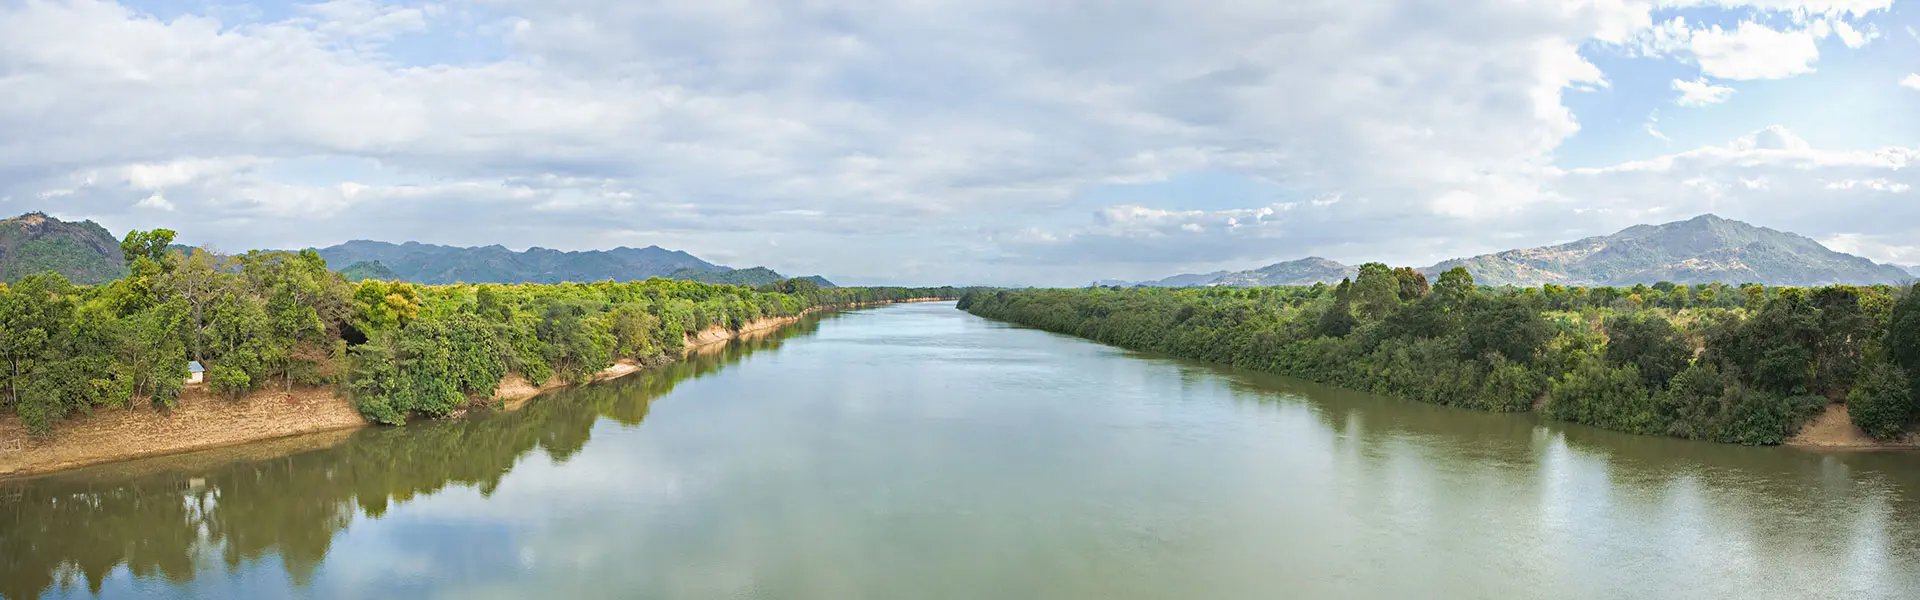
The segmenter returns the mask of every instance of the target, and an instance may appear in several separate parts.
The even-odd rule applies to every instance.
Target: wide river
[[[110,466],[0,484],[0,594],[10,597],[684,598],[1920,598],[1920,455],[1739,447],[1626,435],[1514,416],[1446,409],[1136,353],[983,320],[937,302],[838,313],[629,379],[542,396],[521,408],[389,429],[367,429]]]

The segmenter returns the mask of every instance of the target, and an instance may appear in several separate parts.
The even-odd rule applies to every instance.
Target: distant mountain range
[[[1711,215],[1703,215],[1692,219],[1658,225],[1637,225],[1611,235],[1591,237],[1560,245],[1506,251],[1445,261],[1421,270],[1431,278],[1456,266],[1466,267],[1482,285],[1536,286],[1550,283],[1571,286],[1626,286],[1666,281],[1683,284],[1718,282],[1800,286],[1899,283],[1920,277],[1920,268],[1883,265],[1861,257],[1834,251],[1809,238]],[[1358,269],[1322,258],[1307,258],[1226,274],[1179,275],[1156,281],[1125,284],[1162,287],[1221,285],[1245,287],[1333,283],[1354,275]]]
[[[765,267],[737,269],[711,263],[685,252],[652,246],[641,248],[619,247],[611,250],[565,251],[536,247],[518,253],[499,245],[479,247],[459,247],[409,242],[398,244],[376,241],[358,240],[314,250],[348,276],[394,279],[428,284],[467,283],[543,283],[641,280],[656,277],[759,287],[788,277]],[[826,279],[815,276],[807,278],[831,288]]]
[[[360,240],[316,250],[335,269],[349,279],[394,279],[431,284],[455,283],[540,283],[642,280],[657,277],[751,286],[757,286],[784,280],[786,276],[764,267],[736,269],[707,262],[683,251],[668,250],[654,246],[596,251],[562,251],[535,247],[519,253],[498,245],[466,248],[408,242],[401,244]],[[0,281],[15,281],[28,274],[54,270],[79,283],[100,283],[126,275],[127,269],[116,237],[94,222],[64,222],[41,213],[30,213],[0,221]],[[818,275],[804,278],[827,288],[834,285]]]

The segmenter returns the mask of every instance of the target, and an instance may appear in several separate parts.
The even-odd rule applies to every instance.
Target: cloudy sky
[[[327,245],[353,239],[584,249],[657,244],[736,266],[761,265],[853,283],[1061,284],[1251,266],[1309,255],[1410,264],[1574,238],[1709,212],[1812,236],[1840,249],[1888,262],[1920,263],[1920,4],[1909,0],[1464,0],[1117,1],[515,0],[240,2],[224,0],[0,0],[0,213],[40,210],[113,228],[174,227],[186,242],[230,249]]]

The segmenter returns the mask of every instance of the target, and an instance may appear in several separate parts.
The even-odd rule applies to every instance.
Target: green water
[[[905,598],[1525,598],[1920,598],[1920,455],[1736,447],[1628,435],[1397,401],[1124,351],[974,318],[945,303],[894,306],[835,315],[660,371],[543,397],[519,411],[334,436],[281,452],[246,448],[0,483],[0,593],[6,597]]]

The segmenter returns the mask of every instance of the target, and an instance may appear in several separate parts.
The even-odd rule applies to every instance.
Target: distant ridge
[[[652,246],[595,251],[562,251],[535,247],[519,253],[498,245],[466,248],[409,242],[400,244],[358,240],[316,250],[334,269],[350,280],[395,279],[428,284],[455,283],[541,283],[645,280],[653,276],[758,287],[783,280],[788,277],[765,267],[735,269],[711,263],[685,252]],[[117,238],[93,221],[65,222],[41,212],[32,212],[0,221],[0,282],[14,282],[30,274],[54,271],[81,285],[102,283],[126,276],[127,266]],[[803,278],[823,287],[835,286],[817,275]],[[191,248],[175,245],[171,249],[185,251]]]
[[[695,273],[726,271],[731,269],[707,262],[682,251],[672,251],[653,246],[637,249],[624,247],[603,251],[562,251],[536,247],[518,253],[499,245],[479,247],[458,247],[408,242],[400,244],[356,239],[346,243],[316,250],[330,265],[345,266],[361,263],[379,263],[403,280],[427,284],[466,283],[544,283],[600,281],[629,281],[668,276],[678,272]]]
[[[1682,221],[1656,225],[1637,225],[1611,235],[1592,237],[1560,245],[1516,250],[1446,261],[1425,269],[1430,275],[1463,265],[1483,284],[1533,286],[1549,283],[1585,286],[1620,286],[1668,281],[1683,284],[1710,283],[1762,283],[1772,285],[1805,286],[1836,284],[1891,284],[1913,277],[1911,273],[1897,267],[1878,264],[1868,259],[1831,250],[1813,239],[1708,214]]]
[[[1359,269],[1317,256],[1269,265],[1248,271],[1230,273],[1217,279],[1209,284],[1239,287],[1278,286],[1304,286],[1319,283],[1335,283],[1357,274]]]
[[[1482,285],[1537,286],[1550,283],[1571,286],[1627,286],[1665,281],[1681,284],[1714,283],[1756,283],[1791,286],[1900,284],[1920,276],[1920,267],[1896,267],[1830,249],[1810,238],[1708,214],[1683,221],[1654,225],[1638,225],[1610,235],[1591,237],[1560,245],[1514,250],[1449,260],[1420,270],[1431,278],[1453,267],[1466,267]],[[1182,275],[1136,285],[1177,287],[1196,286],[1278,286],[1336,282],[1357,273],[1357,268],[1322,258],[1312,257],[1214,276]]]
[[[643,248],[618,247],[611,250],[565,251],[536,247],[518,253],[498,244],[480,247],[459,247],[412,242],[398,243],[357,240],[316,250],[330,265],[356,267],[355,274],[366,273],[376,264],[397,279],[425,284],[472,283],[541,283],[615,281],[635,281],[658,277],[759,287],[788,277],[765,267],[735,269],[708,262],[686,252],[649,245]]]

